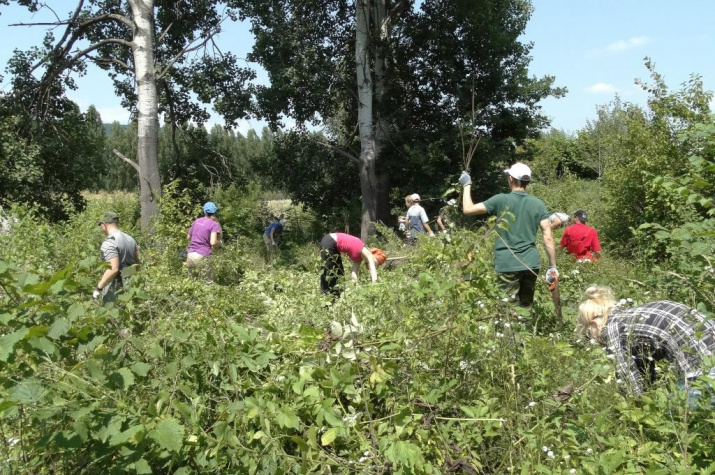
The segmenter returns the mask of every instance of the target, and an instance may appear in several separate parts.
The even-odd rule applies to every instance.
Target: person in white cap
[[[420,205],[421,199],[419,195],[415,192],[412,196],[413,205],[407,211],[406,217],[411,240],[416,239],[417,235],[427,231],[432,238],[434,233],[428,223],[429,220],[423,207]]]
[[[516,163],[506,171],[511,192],[507,194],[498,194],[482,202],[474,204],[471,197],[471,176],[464,170],[458,180],[463,187],[463,214],[468,215],[490,214],[508,223],[507,229],[497,226],[498,236],[494,245],[495,267],[502,288],[515,298],[519,306],[528,308],[532,305],[536,282],[541,264],[536,242],[537,231],[541,227],[545,249],[550,264],[546,274],[546,280],[551,283],[558,275],[556,264],[556,256],[549,214],[543,202],[527,193],[526,188],[531,180],[531,169],[523,163]]]
[[[454,212],[457,208],[457,203],[455,199],[450,199],[445,206],[440,209],[439,214],[436,220],[438,226],[443,233],[448,233],[448,228],[453,221],[452,217]]]

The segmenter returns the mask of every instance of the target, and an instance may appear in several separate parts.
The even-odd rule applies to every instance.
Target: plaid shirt
[[[697,311],[682,304],[670,301],[658,301],[634,308],[613,310],[601,334],[607,346],[608,355],[615,360],[617,377],[636,395],[642,394],[645,369],[652,361],[665,358],[674,363],[685,378],[696,377],[701,374],[702,359],[715,353],[715,322]]]

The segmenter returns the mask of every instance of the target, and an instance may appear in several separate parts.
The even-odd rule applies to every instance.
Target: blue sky
[[[647,96],[633,83],[636,78],[649,79],[643,60],[646,56],[651,58],[671,89],[677,89],[693,72],[702,76],[706,89],[715,90],[715,35],[712,31],[712,23],[715,18],[715,1],[705,0],[597,0],[532,0],[534,11],[523,39],[534,43],[530,71],[537,76],[548,74],[556,76],[556,85],[568,87],[566,98],[545,100],[542,104],[544,112],[551,118],[553,127],[573,132],[584,126],[587,120],[595,117],[596,106],[611,101],[617,92],[623,100],[643,104]],[[105,122],[128,120],[129,113],[121,108],[119,99],[115,97],[111,81],[102,71],[91,69],[86,76],[77,80],[79,88],[69,94],[83,109],[94,103]],[[36,14],[33,18],[24,8],[0,6],[0,63],[5,64],[15,48],[23,49],[41,42],[44,33],[41,27],[8,27],[13,22],[48,21],[50,12]],[[218,40],[223,48],[243,58],[250,48],[252,39],[247,25],[231,25]],[[59,14],[72,10],[75,0],[52,0],[53,7]],[[246,121],[239,126],[242,131],[263,126],[260,121]],[[265,80],[265,74],[258,77]]]

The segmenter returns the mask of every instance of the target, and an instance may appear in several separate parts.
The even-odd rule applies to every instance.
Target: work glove
[[[98,300],[100,299],[102,295],[102,291],[98,289],[95,289],[92,295],[93,299]]]
[[[429,235],[429,237],[435,237],[435,236],[434,232],[430,232]]]
[[[559,275],[558,269],[555,267],[549,267],[546,272],[545,277],[545,281],[546,279],[547,283],[551,284],[555,282]]]
[[[398,225],[399,231],[405,231],[406,228],[404,223],[399,223],[399,227]]]
[[[472,184],[471,176],[466,171],[462,171],[462,173],[459,178],[459,182],[462,187],[464,187]]]

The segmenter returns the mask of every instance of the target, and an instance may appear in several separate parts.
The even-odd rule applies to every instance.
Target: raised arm
[[[471,183],[463,187],[463,196],[462,200],[463,212],[466,215],[480,215],[487,214],[486,206],[482,202],[474,204],[471,197]]]

